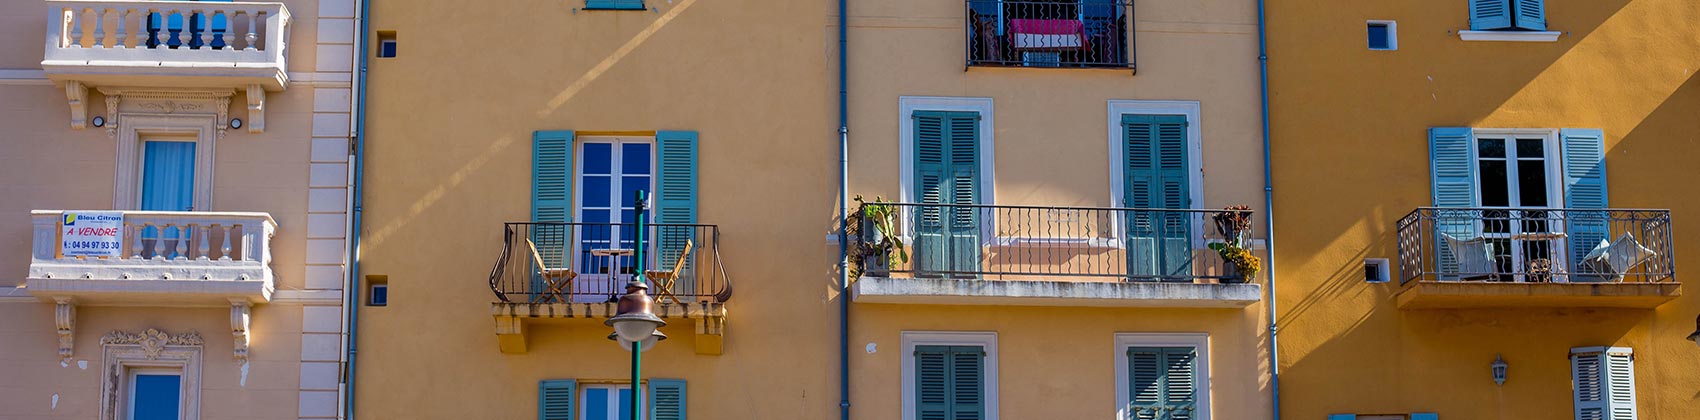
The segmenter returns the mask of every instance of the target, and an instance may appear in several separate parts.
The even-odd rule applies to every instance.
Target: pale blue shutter
[[[679,379],[650,379],[649,384],[649,420],[686,420],[686,381]]]
[[[977,270],[980,253],[979,213],[976,209],[953,206],[978,204],[979,137],[978,128],[980,114],[972,112],[916,111],[912,116],[914,127],[914,196],[921,205],[916,216],[915,270],[924,273],[954,272],[960,274]]]
[[[1438,420],[1438,416],[1437,413],[1412,413],[1409,417],[1410,420]]]
[[[1477,221],[1480,217],[1480,211],[1466,210],[1478,206],[1477,184],[1474,175],[1473,135],[1470,128],[1452,127],[1436,127],[1429,130],[1433,206],[1439,208],[1434,212],[1437,219],[1434,224],[1436,233],[1432,239],[1437,249],[1436,270],[1442,274],[1443,278],[1455,278],[1459,270],[1458,263],[1447,242],[1441,234],[1462,240],[1470,240],[1479,237]]]
[[[1560,134],[1562,143],[1564,176],[1564,207],[1572,209],[1605,209],[1609,206],[1604,158],[1603,129],[1561,129]],[[1571,261],[1580,262],[1595,247],[1610,235],[1608,215],[1603,211],[1570,211],[1567,216]]]
[[[626,10],[642,10],[645,8],[642,0],[586,0],[586,9],[603,9]]]
[[[1573,396],[1576,420],[1635,420],[1637,416],[1632,349],[1623,347],[1588,347],[1571,349]]]
[[[1327,420],[1356,420],[1356,414],[1332,414],[1328,416]]]
[[[698,171],[698,133],[694,131],[660,131],[656,133],[657,151],[657,190],[654,194],[654,224],[692,225],[697,223],[698,193],[697,187]],[[696,230],[690,226],[662,226],[653,230],[657,247],[655,269],[670,270],[683,253],[686,242],[693,239]],[[681,295],[696,294],[695,281],[689,278],[676,279],[673,292]],[[687,268],[683,274],[689,276],[692,271],[688,268],[691,261],[687,261]],[[698,246],[706,245],[699,241]]]
[[[570,379],[561,379],[557,380],[544,380],[539,382],[538,420],[575,420],[574,403],[576,399],[576,380]]]
[[[1190,175],[1187,170],[1187,122],[1184,115],[1133,115],[1122,115],[1123,135],[1123,206],[1139,209],[1190,209]],[[1156,277],[1163,280],[1191,281],[1191,223],[1185,212],[1135,211],[1128,214],[1128,273],[1130,277]]]
[[[1512,27],[1512,0],[1469,0],[1470,14],[1470,24],[1472,30],[1491,30],[1504,29]]]
[[[571,220],[574,131],[536,131],[533,136],[532,189],[532,221],[541,222],[567,222]]]
[[[1607,420],[1634,420],[1638,418],[1636,403],[1633,363],[1633,355],[1628,348],[1611,348],[1606,351],[1604,370],[1606,374],[1606,382],[1608,386],[1607,405],[1610,415]]]
[[[1512,0],[1514,17],[1514,26],[1521,29],[1540,31],[1546,31],[1546,21],[1544,3],[1545,0]]]

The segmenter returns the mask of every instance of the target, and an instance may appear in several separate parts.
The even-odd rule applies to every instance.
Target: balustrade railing
[[[1129,0],[965,0],[965,29],[968,66],[1076,67],[1134,68],[1135,62],[1133,19],[1133,3]]]
[[[638,250],[634,248],[636,224],[589,223],[511,222],[504,225],[504,247],[491,273],[490,286],[498,301],[518,303],[589,303],[612,302],[625,292],[625,286],[638,272]],[[731,297],[732,288],[718,254],[719,233],[716,225],[672,224],[646,224],[642,269],[656,303],[723,303]]]
[[[90,273],[93,278],[122,278],[124,272],[137,279],[157,278],[162,274],[180,270],[207,275],[207,279],[240,280],[244,276],[253,279],[265,277],[270,265],[270,238],[275,234],[276,224],[267,213],[123,211],[118,257],[65,256],[60,248],[64,214],[89,212],[51,210],[32,211],[34,230],[32,271],[45,275],[58,270],[58,275]]]
[[[1674,251],[1670,212],[1666,210],[1628,209],[1498,208],[1418,208],[1397,222],[1401,281],[1594,282],[1661,282],[1674,280]]]
[[[882,268],[909,276],[993,280],[1027,280],[1063,277],[1093,277],[1126,281],[1197,282],[1237,282],[1246,280],[1238,265],[1227,261],[1216,248],[1231,245],[1252,257],[1251,212],[1243,210],[1212,210],[1013,206],[892,203],[863,204],[858,247],[868,254],[861,256],[863,273],[876,272]],[[874,206],[890,206],[896,235],[904,245],[900,250],[878,244],[886,243],[868,209]],[[889,267],[879,267],[883,257]],[[896,261],[881,255],[897,255]]]
[[[267,67],[284,68],[284,52],[288,31],[289,12],[282,3],[227,2],[47,0],[50,11],[44,66],[87,65],[133,65],[137,62],[229,63],[230,67]]]

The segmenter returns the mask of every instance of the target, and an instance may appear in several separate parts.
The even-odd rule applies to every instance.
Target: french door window
[[[1478,197],[1484,210],[1481,219],[1483,236],[1492,246],[1493,262],[1501,273],[1525,272],[1530,264],[1559,266],[1564,253],[1555,251],[1554,246],[1561,238],[1564,222],[1558,219],[1563,213],[1542,211],[1560,202],[1556,182],[1559,178],[1557,151],[1551,139],[1540,136],[1517,135],[1513,136],[1478,136],[1476,147]]]
[[[641,190],[654,192],[654,177],[653,140],[649,138],[611,137],[587,137],[580,143],[582,160],[577,166],[578,220],[583,223],[575,240],[576,264],[584,282],[575,286],[577,292],[597,295],[605,293],[612,297],[622,292],[618,284],[635,271],[636,207],[636,193]]]

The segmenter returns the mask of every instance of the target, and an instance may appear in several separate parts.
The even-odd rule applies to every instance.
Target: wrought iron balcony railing
[[[990,66],[1135,68],[1135,59],[1133,20],[1133,3],[1129,0],[965,0],[967,64],[971,66]]]
[[[625,292],[624,285],[636,275],[635,224],[512,222],[505,224],[504,248],[491,273],[490,288],[501,302],[524,303],[593,303],[614,301]],[[650,224],[645,226],[644,272],[652,295],[658,303],[723,303],[733,292],[718,253],[718,227],[714,225]]]
[[[909,260],[890,263],[889,272],[925,277],[1001,280],[1024,280],[1061,277],[1092,277],[1125,281],[1194,282],[1201,280],[1232,282],[1245,280],[1235,264],[1228,264],[1214,247],[1232,243],[1250,257],[1251,211],[1209,210],[1010,206],[891,203],[864,203],[859,248],[870,254],[881,254],[882,238],[869,209],[890,205],[894,230]],[[879,255],[862,256],[863,273],[879,271]]]
[[[1666,210],[1627,209],[1497,208],[1419,208],[1398,221],[1399,260],[1403,283],[1417,281],[1581,282],[1653,282],[1674,281],[1674,254],[1670,212]]]

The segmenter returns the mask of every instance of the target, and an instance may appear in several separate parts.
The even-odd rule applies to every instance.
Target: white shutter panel
[[[1632,349],[1623,347],[1586,347],[1571,349],[1575,411],[1575,419],[1580,420],[1637,420]]]

